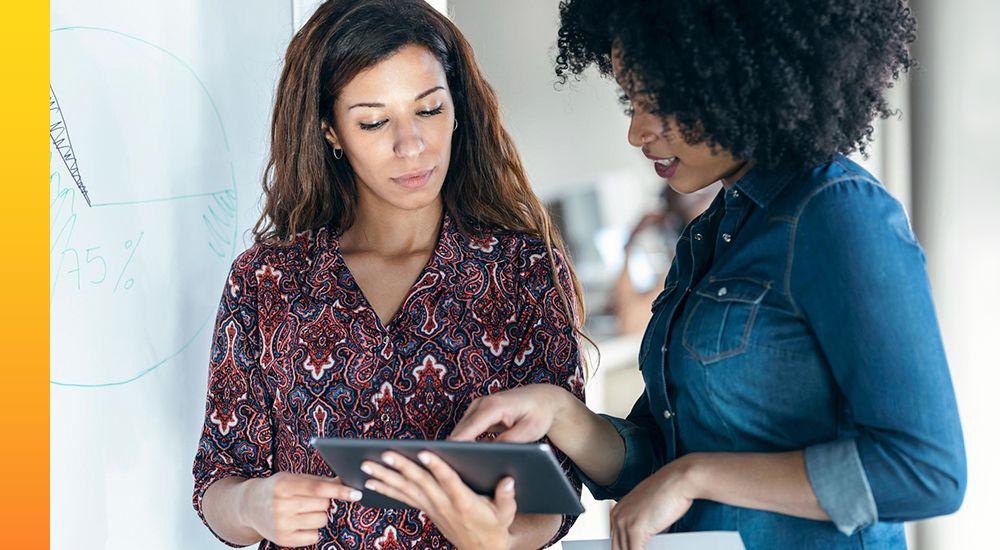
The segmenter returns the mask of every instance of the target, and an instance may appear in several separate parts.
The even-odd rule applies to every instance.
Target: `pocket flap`
[[[713,279],[702,288],[696,291],[697,295],[719,302],[738,302],[752,304],[759,304],[770,287],[769,283],[762,282],[744,278],[730,278],[728,279]]]

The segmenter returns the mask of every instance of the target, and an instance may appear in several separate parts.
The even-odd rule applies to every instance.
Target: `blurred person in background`
[[[628,236],[624,249],[625,253],[623,267],[612,289],[609,308],[616,321],[617,334],[633,334],[644,330],[651,316],[651,304],[662,289],[662,283],[673,259],[674,245],[686,226],[707,208],[722,185],[717,183],[690,194],[680,194],[665,184],[657,207],[643,215]]]

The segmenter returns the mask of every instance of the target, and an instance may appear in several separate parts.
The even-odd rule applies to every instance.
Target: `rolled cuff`
[[[600,485],[588,477],[584,472],[574,465],[577,473],[596,500],[606,500],[610,499],[619,500],[623,497],[642,481],[657,470],[661,465],[654,448],[648,429],[634,424],[626,420],[611,416],[599,414],[610,422],[622,438],[625,449],[625,456],[622,469],[617,479],[609,485],[605,486]]]
[[[807,475],[820,505],[840,532],[849,535],[860,529],[877,522],[878,518],[877,506],[858,451],[856,439],[850,438],[819,444],[806,448],[804,453]]]

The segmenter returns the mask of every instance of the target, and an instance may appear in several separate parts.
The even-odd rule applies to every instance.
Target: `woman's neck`
[[[443,206],[440,198],[427,206],[416,210],[402,210],[386,204],[377,205],[361,196],[359,200],[355,222],[340,236],[340,247],[343,252],[362,252],[373,253],[384,256],[401,256],[434,249],[439,235],[443,213]]]
[[[736,166],[728,173],[721,178],[724,187],[729,188],[742,178],[742,177],[748,173],[752,166],[751,162],[745,161]]]

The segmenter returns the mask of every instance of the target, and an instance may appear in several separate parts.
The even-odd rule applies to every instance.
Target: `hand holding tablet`
[[[515,480],[517,509],[518,513],[564,514],[575,515],[583,512],[584,508],[547,444],[486,443],[418,440],[374,440],[329,438],[313,440],[313,444],[330,467],[348,486],[362,490],[370,476],[361,470],[361,464],[366,461],[383,464],[382,455],[390,451],[406,457],[419,464],[418,453],[428,451],[438,456],[453,469],[472,490],[481,495],[493,495],[501,479],[508,476]],[[406,504],[371,490],[365,490],[360,504],[373,507],[392,508],[410,508]]]

